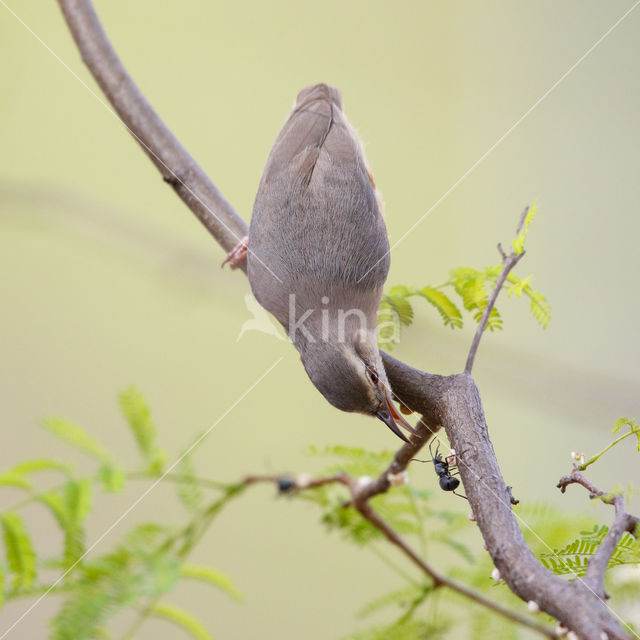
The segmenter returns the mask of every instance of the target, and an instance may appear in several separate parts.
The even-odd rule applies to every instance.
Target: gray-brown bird
[[[299,352],[303,365],[312,382],[330,403],[341,410],[377,416],[400,438],[407,440],[398,425],[415,432],[393,405],[390,388],[376,341],[377,313],[390,264],[388,238],[382,212],[382,203],[356,133],[343,114],[341,92],[323,83],[302,90],[269,155],[256,196],[248,237],[231,252],[225,261],[236,267],[246,258],[248,276],[254,296],[283,326]]]

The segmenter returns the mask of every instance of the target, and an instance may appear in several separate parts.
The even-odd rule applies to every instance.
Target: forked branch
[[[533,600],[545,611],[574,631],[583,640],[602,640],[604,632],[609,640],[626,640],[630,638],[612,617],[603,600],[594,591],[578,583],[567,583],[544,568],[533,555],[526,544],[511,508],[510,494],[502,478],[489,436],[478,390],[470,375],[481,336],[498,294],[510,270],[520,258],[505,256],[503,267],[474,339],[467,363],[466,373],[445,377],[425,373],[383,354],[385,368],[393,390],[403,404],[423,416],[419,438],[399,450],[392,464],[394,469],[402,470],[426,442],[428,434],[443,426],[451,444],[457,451],[461,478],[477,523],[493,561],[511,590],[525,601]],[[160,119],[129,76],[109,42],[89,0],[58,0],[75,41],[87,66],[129,131],[137,140],[165,179],[227,253],[247,232],[247,226]],[[374,489],[378,492],[388,489],[386,476],[377,480]]]
[[[637,528],[640,523],[639,518],[626,512],[624,508],[624,497],[622,493],[616,493],[608,494],[597,487],[581,473],[575,466],[570,474],[561,478],[556,486],[564,493],[570,484],[579,484],[588,490],[590,499],[600,498],[604,503],[614,506],[615,511],[614,520],[599,548],[588,562],[587,569],[584,580],[602,599],[606,598],[605,587],[605,575],[608,565],[617,545],[622,537],[626,532],[637,536]]]
[[[499,294],[510,272],[516,265],[524,255],[524,251],[516,252],[514,248],[507,255],[500,244],[497,245],[502,258],[502,267],[490,296],[486,305],[475,333],[465,366],[465,373],[471,374],[478,348],[483,334],[485,330]],[[523,227],[529,208],[528,206],[522,214],[516,232],[516,236],[519,234]]]

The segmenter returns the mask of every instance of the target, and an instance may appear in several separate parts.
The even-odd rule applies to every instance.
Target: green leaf
[[[36,560],[36,555],[33,545],[20,516],[13,512],[8,512],[0,516],[3,533],[3,538],[9,569],[14,574],[13,585],[13,590],[27,590],[33,583],[37,575]]]
[[[360,447],[349,447],[341,445],[328,445],[320,448],[313,445],[308,448],[307,453],[313,456],[337,458],[338,462],[324,469],[327,474],[343,471],[353,476],[375,476],[382,472],[390,463],[393,458],[394,452],[387,450],[376,452],[370,451]]]
[[[99,442],[78,425],[63,419],[57,418],[47,418],[44,422],[44,427],[63,441],[102,461],[109,461],[112,457],[108,450]]]
[[[91,499],[92,487],[89,479],[76,480],[71,478],[62,489],[49,491],[39,497],[40,502],[49,509],[61,528],[64,535],[64,544],[63,561],[64,567],[68,569],[77,565],[85,552],[85,534],[83,525],[91,506]]]
[[[180,627],[189,635],[198,640],[213,640],[211,636],[201,621],[187,611],[174,605],[166,603],[157,603],[151,609],[151,613],[155,616],[166,620]]]
[[[235,600],[242,601],[242,595],[227,575],[217,569],[207,566],[191,564],[183,564],[180,569],[180,573],[181,577],[203,581],[213,586],[222,590]]]
[[[63,501],[68,520],[72,525],[82,525],[91,509],[92,488],[91,481],[87,477],[80,480],[72,479],[68,481],[63,489]]]
[[[587,564],[589,560],[597,551],[609,530],[605,525],[595,525],[592,531],[582,532],[579,537],[561,549],[556,549],[551,553],[541,553],[540,560],[545,566],[558,575],[572,574],[577,577],[583,576],[586,572]],[[609,560],[608,567],[624,564],[637,564],[640,560],[640,546],[632,535],[625,533],[620,539]]]
[[[98,479],[101,483],[103,488],[106,492],[119,492],[123,490],[125,485],[125,473],[122,468],[114,465],[115,464],[104,462],[98,470]]]
[[[403,286],[394,286],[383,298],[386,304],[397,313],[400,323],[407,326],[411,324],[414,316],[413,309],[408,299],[411,294],[408,288]]]
[[[433,586],[425,584],[423,585],[413,585],[396,590],[386,594],[371,601],[358,611],[358,617],[363,618],[379,611],[384,608],[391,606],[396,606],[405,609],[412,605],[416,600],[423,599],[429,592],[433,591]]]
[[[637,450],[640,451],[640,427],[636,420],[630,418],[624,417],[620,417],[614,424],[612,428],[612,433],[615,434],[617,433],[626,426],[628,426],[631,433],[635,434],[637,439]]]
[[[201,508],[203,501],[203,494],[202,489],[196,482],[195,468],[192,458],[188,453],[184,453],[181,458],[178,466],[179,472],[183,477],[177,485],[178,496],[185,507],[192,512],[196,512]]]
[[[400,339],[401,327],[399,318],[397,312],[383,299],[378,313],[377,322],[377,339],[379,348],[392,349],[394,344],[398,343]]]
[[[551,318],[551,308],[543,294],[533,289],[530,284],[532,276],[522,279],[512,272],[507,275],[507,281],[513,286],[509,288],[508,295],[515,295],[519,297],[523,294],[529,298],[530,302],[530,311],[538,323],[544,328],[546,328]]]
[[[179,577],[177,560],[166,553],[150,553],[146,550],[138,549],[134,551],[121,546],[114,551],[87,563],[78,570],[78,575],[73,582],[74,588],[69,591],[60,610],[51,623],[51,640],[88,640],[96,637],[99,629],[104,628],[106,622],[123,609],[146,598],[155,598],[165,593],[175,585]]]
[[[345,636],[342,640],[434,640],[445,637],[444,633],[450,623],[441,616],[431,621],[415,620],[407,620],[401,619],[393,624],[376,627]]]
[[[30,489],[32,485],[31,481],[22,474],[15,472],[15,470],[11,470],[0,474],[0,486],[12,486],[19,487],[25,489]]]
[[[461,296],[464,308],[470,311],[478,309],[482,311],[486,305],[488,298],[485,283],[486,275],[483,271],[479,271],[469,267],[460,267],[451,271],[451,281],[457,293]]]
[[[462,314],[456,305],[442,292],[432,287],[424,286],[418,293],[434,306],[441,316],[445,326],[449,326],[452,328],[461,328],[463,324]]]
[[[531,224],[537,213],[535,202],[529,207],[528,207],[523,226],[521,230],[513,241],[513,248],[516,255],[522,254],[524,251],[524,247],[530,224]]]
[[[133,386],[121,392],[119,397],[121,409],[133,433],[140,450],[149,465],[149,469],[152,473],[160,474],[165,466],[167,453],[156,445],[156,429],[151,417],[150,408],[141,393]]]
[[[28,474],[43,471],[50,471],[52,470],[67,473],[71,471],[71,467],[67,464],[55,460],[44,458],[38,459],[28,460],[14,466],[11,471],[22,474]]]
[[[485,329],[490,331],[501,330],[503,321],[496,307],[493,307],[489,315]],[[484,308],[481,310],[479,310],[474,313],[474,320],[479,323],[484,313]]]

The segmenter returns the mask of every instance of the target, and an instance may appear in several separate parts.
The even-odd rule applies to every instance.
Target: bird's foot
[[[227,255],[221,266],[223,268],[227,262],[232,270],[241,267],[247,258],[248,246],[248,236],[244,236],[240,241]]]

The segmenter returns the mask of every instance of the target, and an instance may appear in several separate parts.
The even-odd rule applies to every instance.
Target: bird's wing
[[[323,148],[335,162],[357,162],[360,150],[358,142],[342,111],[342,97],[338,90],[325,84],[319,84],[303,89],[298,95],[294,109],[280,132],[268,159],[263,176],[263,183],[268,183],[284,170],[289,170],[295,159],[298,174],[307,185],[310,181],[320,153]]]

